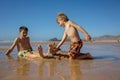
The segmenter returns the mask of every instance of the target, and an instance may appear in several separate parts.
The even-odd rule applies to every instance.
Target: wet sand
[[[4,54],[7,48],[9,48],[10,44],[0,44],[0,80],[120,80],[120,75],[119,77],[120,69],[120,43],[113,42],[105,43],[91,43],[87,42],[89,43],[85,43],[81,51],[81,52],[85,53],[90,51],[91,55],[96,59],[92,60],[73,60],[71,61],[67,60],[49,59],[42,59],[38,58],[32,59],[28,59],[18,58],[17,55],[17,51],[15,48],[14,50],[11,54],[11,56],[5,56]],[[66,51],[69,49],[69,45],[68,44],[64,44],[61,49]],[[45,45],[43,42],[42,47],[43,47],[45,52],[47,52],[47,42]],[[37,44],[33,43],[35,44],[32,44],[33,48],[36,49]]]

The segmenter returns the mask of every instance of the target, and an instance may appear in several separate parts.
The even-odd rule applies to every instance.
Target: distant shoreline
[[[93,41],[83,41],[84,44],[101,44],[114,43],[120,43],[120,40],[95,40]],[[44,42],[30,42],[33,44],[46,44],[53,43],[57,44],[61,41],[46,41]],[[70,41],[67,41],[63,44],[70,44]]]
[[[83,43],[86,44],[99,44],[112,43],[120,43],[120,40],[99,40],[85,41],[83,39]],[[53,43],[57,44],[61,41],[31,41],[31,44],[46,44]],[[0,45],[8,45],[13,43],[9,41],[8,42],[6,41],[0,41]],[[70,44],[70,41],[65,41],[64,45],[65,44]]]
[[[94,44],[112,44],[112,43],[116,44],[120,44],[120,40],[98,40],[88,41],[84,41],[83,39],[83,44],[89,44],[87,45]],[[57,44],[61,41],[32,41],[31,44],[42,44],[40,45],[45,44],[53,43]],[[11,42],[1,42],[0,40],[0,46],[9,46],[13,43]],[[71,44],[70,41],[66,41],[64,44],[64,45],[68,45]],[[7,48],[0,48],[0,50],[7,50]]]

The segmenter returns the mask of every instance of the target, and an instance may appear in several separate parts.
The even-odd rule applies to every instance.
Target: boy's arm
[[[5,53],[7,55],[9,55],[13,50],[17,43],[18,38],[16,38],[11,46]]]
[[[86,30],[85,31],[82,27],[71,21],[70,20],[70,24],[74,27],[80,31],[85,35],[86,39],[87,40],[91,40],[91,37]]]
[[[33,50],[30,43],[30,38],[28,37],[29,44],[31,52],[32,50],[33,52]]]
[[[60,48],[60,46],[64,43],[67,38],[67,36],[65,32],[64,33],[63,38],[62,39],[59,44],[58,44],[56,48],[58,48],[56,49]]]

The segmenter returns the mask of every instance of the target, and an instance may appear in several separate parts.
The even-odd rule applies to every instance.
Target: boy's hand
[[[86,40],[91,40],[91,36],[90,35],[86,35]]]
[[[56,53],[58,51],[61,49],[59,48],[56,48],[54,49]]]

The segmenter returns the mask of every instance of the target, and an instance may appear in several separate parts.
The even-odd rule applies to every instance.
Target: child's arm
[[[85,31],[82,27],[71,21],[70,20],[70,24],[74,27],[80,31],[85,35],[86,39],[87,40],[91,40],[91,37],[86,30]]]
[[[30,50],[33,51],[33,50],[30,43],[30,38],[28,36],[29,47],[30,45]]]
[[[13,50],[17,43],[18,38],[16,38],[11,46],[5,53],[7,55],[9,55]]]
[[[64,33],[63,38],[62,39],[59,44],[58,44],[56,48],[59,49],[62,44],[64,43],[67,38],[67,36],[65,32]]]

